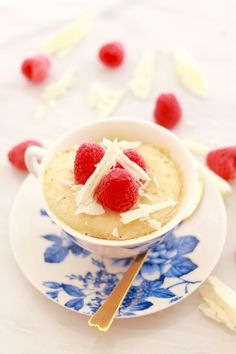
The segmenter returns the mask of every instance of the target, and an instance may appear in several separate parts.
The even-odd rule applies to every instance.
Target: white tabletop
[[[234,0],[200,0],[196,1],[182,0],[111,1],[91,0],[18,1],[0,0],[0,7],[0,73],[0,133],[1,139],[0,170],[1,236],[0,258],[1,280],[0,305],[0,332],[1,354],[21,354],[110,353],[141,353],[182,354],[235,353],[236,337],[234,333],[204,317],[198,310],[200,299],[196,292],[184,301],[168,310],[144,318],[115,321],[109,333],[103,334],[87,326],[87,318],[64,310],[41,295],[30,285],[18,269],[11,253],[8,237],[8,215],[15,196],[25,176],[11,167],[6,158],[7,151],[17,142],[29,138],[42,140],[53,139],[69,128],[84,121],[95,119],[96,114],[88,105],[86,97],[90,83],[97,80],[108,82],[114,87],[126,85],[134,65],[144,49],[155,48],[157,55],[157,64],[155,86],[149,99],[143,102],[136,100],[130,95],[126,96],[122,103],[115,112],[116,116],[134,116],[151,121],[155,97],[162,92],[175,92],[182,104],[184,112],[184,121],[175,131],[178,136],[191,138],[214,147],[235,144],[236,80],[236,5]],[[54,107],[47,110],[45,118],[39,122],[34,121],[33,112],[40,103],[41,86],[33,87],[24,81],[19,72],[19,65],[24,57],[40,52],[40,45],[50,33],[68,21],[70,22],[85,10],[94,6],[101,11],[86,39],[67,58],[54,60],[52,77],[57,78],[59,74],[70,66],[76,66],[78,76],[74,88]],[[185,92],[177,83],[173,73],[172,50],[179,44],[188,49],[198,60],[207,74],[210,84],[210,97],[206,100],[198,99]],[[214,273],[236,290],[235,280],[236,258],[235,218],[236,188],[226,203],[228,218],[228,233],[224,252]],[[97,49],[102,42],[118,39],[126,44],[128,63],[121,69],[112,73],[105,70],[97,63],[96,56]]]

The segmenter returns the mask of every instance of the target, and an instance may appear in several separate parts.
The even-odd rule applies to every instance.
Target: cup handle
[[[40,163],[46,154],[46,150],[43,148],[36,146],[31,146],[26,150],[25,154],[24,159],[25,157],[25,163],[29,172],[33,174],[36,177],[40,176],[39,175],[40,167]]]

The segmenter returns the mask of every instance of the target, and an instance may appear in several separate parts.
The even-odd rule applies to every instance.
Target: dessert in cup
[[[57,140],[51,149],[47,151],[39,147],[30,147],[26,152],[26,163],[30,171],[38,177],[45,208],[52,220],[68,233],[75,243],[95,253],[110,257],[121,258],[129,257],[145,251],[162,240],[168,232],[174,228],[182,219],[194,201],[198,180],[198,172],[192,156],[178,138],[164,128],[142,120],[114,118],[110,120],[103,120],[91,122],[72,130]]]

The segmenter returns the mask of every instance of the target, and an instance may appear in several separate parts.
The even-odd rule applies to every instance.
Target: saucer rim
[[[206,280],[212,272],[216,266],[222,253],[225,244],[227,231],[227,218],[225,206],[222,197],[216,188],[211,182],[209,178],[203,173],[203,177],[205,184],[210,184],[214,192],[217,197],[218,201],[217,205],[221,210],[221,224],[223,229],[222,232],[221,243],[219,244],[217,256],[213,259],[215,259],[214,263],[211,262],[208,267],[207,271],[204,272],[204,277],[183,297],[172,303],[169,303],[168,306],[157,310],[155,306],[153,309],[150,308],[148,313],[141,311],[135,313],[135,315],[130,316],[122,315],[119,317],[115,317],[115,319],[129,319],[151,315],[158,312],[165,310],[186,299],[190,295],[194,293]],[[21,200],[21,192],[23,188],[27,183],[32,176],[28,176],[24,181],[18,191],[13,202],[9,217],[9,235],[11,250],[17,266],[25,277],[33,287],[48,299],[55,304],[60,306],[69,311],[89,317],[92,316],[82,310],[79,311],[69,308],[62,304],[54,300],[45,294],[40,287],[40,286],[35,284],[24,270],[19,259],[16,254],[14,246],[12,226],[14,221],[15,209],[17,209],[17,203],[20,198]]]

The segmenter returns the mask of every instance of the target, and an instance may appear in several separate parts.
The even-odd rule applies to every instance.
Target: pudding
[[[96,194],[93,195],[95,206],[94,211],[79,208],[78,201],[81,197],[81,193],[90,179],[83,185],[77,184],[74,174],[74,165],[76,154],[78,147],[74,146],[55,152],[44,168],[43,181],[44,196],[48,207],[53,214],[69,227],[81,233],[97,238],[112,240],[124,240],[138,238],[152,233],[160,229],[165,225],[175,216],[179,209],[184,191],[183,184],[183,180],[180,169],[169,155],[167,149],[156,144],[148,143],[140,143],[134,142],[135,150],[142,155],[146,164],[146,170],[143,174],[140,179],[136,178],[136,182],[139,186],[138,195],[136,202],[130,210],[123,212],[117,212],[103,206],[99,210],[99,205],[96,200]],[[124,146],[132,146],[132,142],[116,142],[120,156],[124,155]],[[104,150],[109,150],[109,146],[113,143],[105,139]],[[106,153],[100,163],[94,166],[99,173],[98,167],[106,157]],[[94,181],[103,177],[98,174]],[[90,192],[90,187],[88,184],[86,193]],[[110,169],[115,168],[116,161]]]

